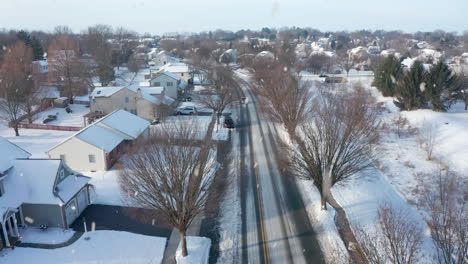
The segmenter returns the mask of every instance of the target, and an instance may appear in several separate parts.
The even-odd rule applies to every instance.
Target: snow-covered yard
[[[211,240],[205,237],[201,237],[187,236],[187,248],[188,254],[186,257],[182,257],[181,251],[180,244],[179,245],[176,254],[176,260],[178,264],[207,264],[208,262],[209,253],[211,245]]]
[[[20,136],[16,138],[13,129],[7,127],[5,122],[0,122],[0,136],[1,136],[16,144],[32,154],[32,158],[47,158],[46,152],[51,148],[70,136],[77,132],[61,131],[48,130],[26,129],[20,129]]]
[[[93,191],[91,195],[91,203],[95,204],[99,204],[121,206],[128,206],[122,196],[119,185],[118,180],[118,169],[112,169],[108,171],[87,172],[83,172],[83,174],[92,178],[90,182],[93,186]]]
[[[66,126],[70,126],[83,127],[84,125],[83,115],[89,113],[89,108],[84,105],[78,104],[70,104],[69,107],[72,111],[72,113],[67,113],[65,108],[55,108],[57,107],[50,108],[37,114],[33,123],[38,124],[43,124],[43,120],[49,115],[57,115],[57,120],[46,123],[49,125]]]
[[[24,243],[29,243],[52,244],[58,244],[63,243],[69,240],[73,236],[75,232],[73,230],[69,229],[53,228],[49,228],[44,231],[37,227],[31,227],[26,228],[21,234],[21,241]]]
[[[35,263],[64,264],[68,263],[79,264],[102,263],[125,264],[154,264],[161,263],[165,248],[166,238],[146,236],[126,232],[110,231],[94,231],[83,235],[81,238],[71,245],[66,247],[55,249],[17,248],[13,250],[7,249],[0,252],[0,263]]]

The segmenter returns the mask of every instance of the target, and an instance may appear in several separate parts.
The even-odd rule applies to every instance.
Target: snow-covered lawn
[[[27,227],[21,234],[21,241],[24,243],[29,243],[52,244],[59,244],[67,241],[73,236],[75,232],[70,229],[53,228],[49,228],[45,231],[43,231],[37,227]]]
[[[96,231],[85,234],[77,241],[71,245],[63,248],[53,249],[20,248],[18,247],[13,250],[7,249],[0,252],[0,263],[34,263],[65,264],[69,263],[78,264],[99,264],[103,263],[122,264],[154,264],[161,263],[167,238],[146,236],[126,232],[110,231]],[[85,237],[89,237],[88,241]]]
[[[211,240],[207,238],[203,237],[199,237],[187,236],[187,248],[188,254],[186,257],[182,257],[181,252],[180,243],[176,253],[176,260],[178,264],[207,264],[208,262],[209,253],[211,245]]]
[[[5,122],[0,122],[0,136],[5,138],[24,149],[32,154],[32,158],[47,158],[46,152],[51,148],[72,135],[77,132],[61,131],[48,130],[26,129],[20,129],[19,134],[20,132],[20,137],[15,137],[14,130],[7,127]]]
[[[155,125],[150,127],[156,132],[161,129],[173,129],[175,130],[185,125],[189,126],[192,129],[196,131],[196,139],[203,140],[207,132],[209,124],[212,120],[212,116],[170,116],[160,124]]]
[[[90,182],[93,186],[93,191],[91,195],[91,203],[95,204],[99,204],[121,206],[128,206],[122,196],[119,185],[118,180],[118,169],[112,169],[108,171],[86,172],[82,172],[83,174],[92,178]]]
[[[35,116],[36,118],[33,123],[38,124],[43,124],[43,120],[49,115],[57,115],[57,120],[46,123],[49,125],[66,126],[70,126],[83,127],[84,125],[83,115],[84,115],[90,112],[90,109],[84,105],[78,104],[70,104],[69,107],[72,111],[72,113],[67,113],[65,108],[50,108],[44,111],[39,113]]]

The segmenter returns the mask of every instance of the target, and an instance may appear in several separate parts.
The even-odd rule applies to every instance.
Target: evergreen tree
[[[460,78],[453,72],[449,69],[448,65],[443,62],[439,62],[432,66],[428,73],[427,78],[427,83],[425,91],[425,95],[427,99],[432,105],[433,110],[438,111],[445,111],[450,108],[453,103],[454,103],[458,97],[459,99],[462,88],[462,83]]]
[[[403,74],[402,78],[397,82],[396,91],[396,99],[394,102],[401,110],[405,110],[410,111],[422,107],[425,103],[425,99],[423,94],[425,83],[426,74],[423,66],[421,62],[415,61],[409,70]]]
[[[42,60],[44,51],[41,44],[39,40],[34,37],[35,36],[31,37],[29,33],[23,30],[20,30],[16,35],[19,40],[23,41],[24,44],[28,47],[32,48],[34,57],[34,60]]]
[[[374,72],[374,80],[372,84],[374,86],[381,91],[384,96],[394,96],[396,91],[396,82],[400,77],[402,73],[402,69],[400,61],[393,55],[389,55],[389,56],[383,59],[378,66]]]
[[[44,51],[42,46],[39,40],[37,39],[33,36],[31,39],[31,45],[30,45],[33,51],[34,59],[37,60],[42,60],[44,59],[43,54],[44,56]]]

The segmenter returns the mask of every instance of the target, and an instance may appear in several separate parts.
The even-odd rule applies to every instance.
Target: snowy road
[[[243,224],[242,229],[242,263],[323,263],[320,250],[294,179],[283,177],[277,166],[277,155],[280,155],[276,140],[276,131],[273,123],[257,112],[256,97],[251,93],[244,76],[240,74],[238,81],[244,94],[248,99],[248,104],[241,106],[240,134],[241,162],[241,170],[242,174],[241,181],[242,217]]]

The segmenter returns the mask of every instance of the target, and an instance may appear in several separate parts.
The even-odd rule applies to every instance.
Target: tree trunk
[[[322,193],[321,196],[321,209],[322,211],[326,210],[325,211],[327,210],[326,199],[323,195]]]
[[[13,126],[15,132],[15,136],[20,136],[19,133],[19,129],[18,124],[15,123]]]
[[[188,255],[187,246],[186,238],[186,234],[185,231],[181,231],[180,233],[181,239],[180,238],[181,242],[182,256],[185,257]]]
[[[465,110],[468,110],[468,102],[465,102]]]

